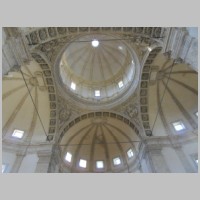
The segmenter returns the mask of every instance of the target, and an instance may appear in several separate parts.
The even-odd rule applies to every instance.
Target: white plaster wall
[[[190,64],[193,69],[197,71],[198,71],[198,41],[197,39],[193,39],[192,41],[186,57],[185,60],[186,63]]]
[[[198,27],[187,27],[187,31],[188,29],[189,34],[191,37],[198,38]]]
[[[188,160],[191,166],[194,170],[196,173],[198,170],[198,168],[193,159],[193,155],[196,154],[198,155],[198,143],[196,142],[192,142],[194,143],[189,143],[182,146],[182,149],[186,156],[186,157]]]
[[[156,173],[170,173],[170,171],[166,162],[165,161],[165,160],[162,154],[160,153],[162,152],[157,153],[159,152],[155,153],[153,152],[152,154],[151,152],[151,157],[153,165],[155,172]]]
[[[15,161],[16,157],[17,156],[13,153],[6,152],[2,152],[2,164],[6,164],[7,166],[7,167],[4,173],[10,173],[11,170]]]
[[[169,147],[163,147],[161,153],[162,151],[162,154],[171,173],[184,173],[186,172],[176,152],[173,148]]]
[[[143,174],[144,173],[149,173],[149,170],[145,159],[142,159],[141,162],[141,166]]]
[[[20,167],[19,172],[20,173],[34,173],[37,165],[38,160],[38,156],[35,154],[29,154],[25,156]]]
[[[149,88],[149,100],[148,98],[149,106],[149,118],[150,126],[153,130],[153,135],[156,136],[166,136],[167,134],[165,130],[165,128],[161,120],[160,116],[159,114],[157,118],[156,116],[158,111],[157,94],[157,86],[155,85],[151,85]],[[161,91],[164,91],[164,88],[162,84],[160,84]],[[159,95],[162,96],[162,93]]]

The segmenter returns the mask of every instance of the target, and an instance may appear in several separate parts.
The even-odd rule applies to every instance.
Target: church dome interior
[[[194,33],[196,29],[192,30],[186,27],[26,27],[3,27],[2,58],[2,173],[198,173],[198,72],[197,61],[198,39]]]
[[[92,104],[95,110],[97,106],[108,106],[115,101],[127,98],[133,93],[136,88],[139,81],[139,75],[138,71],[140,67],[134,50],[124,41],[119,38],[121,37],[117,35],[101,34],[87,34],[71,40],[62,53],[60,60],[58,60],[59,70],[55,69],[55,73],[58,74],[62,87],[63,93],[67,93],[83,102],[89,108]],[[97,45],[94,45],[96,41]]]

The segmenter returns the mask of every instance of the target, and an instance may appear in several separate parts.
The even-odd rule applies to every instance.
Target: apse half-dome
[[[59,139],[60,156],[62,164],[61,171],[63,172],[128,172],[132,170],[138,166],[138,157],[139,149],[141,144],[141,140],[138,129],[134,125],[134,124],[127,119],[121,116],[114,113],[104,112],[99,112],[95,113],[91,113],[85,114],[73,120],[63,131]]]
[[[138,72],[139,64],[137,56],[131,46],[126,43],[127,42],[118,35],[98,34],[88,34],[77,37],[69,42],[62,51],[57,61],[57,65],[59,65],[59,71],[56,66],[56,72],[60,83],[60,87],[65,95],[73,98],[73,100],[77,100],[77,103],[82,104],[88,108],[96,108],[103,105],[108,108],[121,102],[128,98],[134,91],[137,85],[139,78]]]

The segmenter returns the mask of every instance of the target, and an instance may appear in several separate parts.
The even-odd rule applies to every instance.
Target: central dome
[[[105,34],[90,34],[80,36],[70,41],[61,54],[59,62],[59,78],[63,89],[71,96],[89,105],[90,108],[94,104],[96,109],[98,105],[99,105],[112,103],[123,96],[124,96],[131,87],[135,89],[135,84],[132,83],[136,81],[136,69],[138,64],[137,57],[131,47],[122,39],[118,36]]]

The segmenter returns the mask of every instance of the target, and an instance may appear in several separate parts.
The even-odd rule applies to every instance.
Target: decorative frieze
[[[132,36],[133,36],[133,34],[137,35],[139,34],[143,36],[144,36],[144,40],[149,41],[148,38],[154,38],[162,40],[163,37],[165,32],[165,28],[159,27],[45,27],[47,28],[43,28],[32,31],[34,32],[29,32],[26,36],[28,41],[30,45],[35,45],[39,44],[40,41],[47,41],[54,38],[55,39],[56,37],[60,37],[72,34],[88,33],[92,33],[92,32],[96,33],[101,32],[114,32],[120,34],[124,34],[125,36],[128,34]]]
[[[39,63],[41,68],[43,71],[44,76],[43,78],[46,83],[44,84],[48,86],[45,87],[48,88],[49,95],[50,109],[50,114],[49,129],[47,139],[49,141],[53,140],[53,136],[55,135],[56,129],[56,101],[57,101],[56,97],[55,88],[50,66],[46,63],[46,62],[40,55],[36,53],[32,53],[32,57]],[[41,37],[47,36],[47,31],[42,29],[40,33],[42,35]]]
[[[60,135],[59,140],[60,141],[68,129],[72,127],[77,123],[79,123],[79,122],[88,118],[92,118],[96,116],[97,117],[104,117],[105,115],[109,117],[117,119],[122,121],[129,125],[136,133],[141,139],[141,135],[139,134],[140,130],[138,129],[136,125],[135,125],[128,119],[118,114],[111,112],[89,112],[91,113],[81,115],[80,117],[76,118],[66,125],[64,129],[62,131]]]
[[[146,134],[147,136],[151,136],[152,135],[152,131],[150,129],[149,119],[148,112],[148,88],[150,79],[151,67],[152,69],[151,62],[152,64],[154,60],[157,55],[161,50],[161,47],[156,47],[158,48],[153,49],[150,53],[144,65],[141,77],[140,92],[140,104],[141,118],[143,122],[143,126]]]

